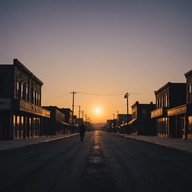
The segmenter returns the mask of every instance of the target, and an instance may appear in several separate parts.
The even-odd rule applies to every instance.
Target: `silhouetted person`
[[[81,143],[83,141],[85,133],[85,127],[83,123],[82,123],[80,127],[79,128],[80,137]]]

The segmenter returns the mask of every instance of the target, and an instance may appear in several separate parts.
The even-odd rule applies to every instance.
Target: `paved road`
[[[0,152],[0,190],[3,192],[78,192],[129,192],[166,192],[170,191],[179,192],[191,191],[192,171],[192,154],[156,145],[118,136],[116,135],[95,131],[97,132],[87,133],[84,141],[81,143],[78,135],[61,140],[30,146],[23,148]]]

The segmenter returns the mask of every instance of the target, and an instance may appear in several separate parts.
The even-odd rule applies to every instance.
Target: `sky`
[[[74,101],[75,103],[74,113],[78,116],[79,107],[93,123],[104,122],[108,119],[112,119],[117,113],[126,114],[126,100],[124,97],[125,93],[129,92],[129,110],[131,114],[131,107],[137,100],[141,103],[146,103],[155,102],[155,98],[154,91],[157,90],[168,82],[186,82],[184,74],[192,69],[192,0],[0,0],[0,64],[12,64],[14,57],[18,59],[44,83],[42,87],[42,105],[72,108],[72,96],[71,92],[75,91]]]

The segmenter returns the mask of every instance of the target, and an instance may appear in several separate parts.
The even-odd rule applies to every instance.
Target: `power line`
[[[76,93],[88,95],[103,96],[113,96],[124,95],[124,93],[109,94],[94,93],[82,92],[78,92]],[[141,95],[142,94],[155,94],[152,92],[129,92],[129,94]]]
[[[91,95],[102,96],[112,96],[123,95],[123,93],[115,94],[105,94],[95,93],[81,92],[76,92],[78,93],[87,95]]]
[[[83,92],[77,92],[75,93],[87,95],[102,96],[118,96],[122,95],[121,96],[125,94],[123,93],[108,94],[98,93]],[[137,95],[143,95],[143,94],[147,95],[151,95],[153,94],[154,96],[154,91],[150,91],[148,92],[129,92],[129,94],[134,95],[132,94]],[[53,99],[61,97],[69,96],[70,94],[69,92],[68,94],[62,95],[51,97],[46,97],[43,99],[48,100]]]

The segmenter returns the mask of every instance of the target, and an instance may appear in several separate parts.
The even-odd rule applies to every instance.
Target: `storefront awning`
[[[133,124],[137,121],[136,117],[135,119],[133,119],[127,123],[130,125]]]
[[[29,113],[43,117],[51,118],[50,117],[50,111],[47,110],[41,107],[35,105],[26,101],[22,100],[15,100],[14,103],[15,103],[14,108],[14,110],[17,110],[22,111],[28,113]]]
[[[187,113],[187,106],[186,105],[183,105],[173,108],[167,110],[168,117],[169,116],[173,116]]]

